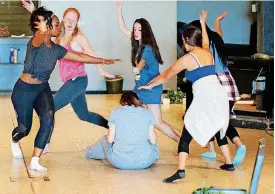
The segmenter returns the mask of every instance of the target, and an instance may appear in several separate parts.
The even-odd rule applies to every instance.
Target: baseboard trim
[[[0,90],[0,96],[10,96],[12,94],[12,90]],[[108,94],[107,91],[86,91],[86,94]],[[54,94],[58,91],[52,91],[52,94]],[[167,93],[167,90],[164,90],[163,93]],[[125,90],[123,91],[122,92],[128,91],[132,91],[130,90]]]

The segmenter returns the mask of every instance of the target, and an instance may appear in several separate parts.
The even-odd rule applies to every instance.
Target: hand
[[[147,85],[145,86],[141,86],[137,89],[139,90],[143,90],[141,89],[148,90],[152,90],[152,86],[151,85]]]
[[[44,19],[42,16],[38,16],[38,17],[40,21],[41,22],[33,22],[37,25],[36,26],[35,28],[42,32],[46,32],[48,28],[46,22],[47,24],[47,19],[45,22]]]
[[[115,78],[115,75],[109,73],[105,71],[101,71],[100,74],[101,76],[109,78]]]
[[[116,6],[117,8],[121,8],[122,6],[122,0],[116,0]]]
[[[135,80],[140,80],[140,72],[138,68],[137,67],[133,67],[132,71],[133,71],[135,78]]]
[[[121,62],[121,59],[104,59],[104,63],[103,64],[105,65],[114,64],[118,62]]]
[[[83,142],[82,143],[82,147],[85,151],[89,146],[89,144],[85,141]]]
[[[35,9],[34,5],[32,1],[33,0],[29,0],[29,2],[28,2],[25,0],[21,0],[22,4],[22,5],[28,12],[32,13]]]
[[[228,13],[229,12],[223,12],[221,15],[217,16],[216,21],[220,21],[219,22],[223,20]]]
[[[200,14],[200,23],[202,24],[206,24],[207,18],[207,11],[203,9]]]

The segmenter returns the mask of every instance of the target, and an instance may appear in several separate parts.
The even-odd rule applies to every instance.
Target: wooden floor
[[[191,154],[187,163],[186,178],[173,184],[168,184],[162,183],[162,179],[172,175],[177,169],[177,158],[172,153],[176,151],[177,144],[160,133],[158,135],[158,141],[161,153],[160,158],[153,166],[146,170],[134,171],[127,171],[115,169],[106,161],[98,161],[87,159],[83,156],[82,142],[86,141],[91,144],[96,142],[100,137],[106,134],[106,129],[84,122],[80,121],[72,110],[70,106],[68,106],[56,113],[55,129],[53,134],[51,148],[51,153],[46,155],[41,158],[41,163],[49,169],[45,174],[29,171],[27,167],[31,158],[33,146],[33,140],[37,132],[39,125],[38,119],[36,115],[34,117],[33,127],[30,135],[22,140],[20,144],[24,155],[24,160],[13,159],[11,153],[9,141],[12,130],[16,124],[15,114],[9,97],[0,97],[0,128],[1,132],[0,141],[0,152],[1,156],[0,175],[0,194],[84,194],[130,194],[134,193],[143,194],[152,194],[156,193],[169,194],[176,194],[191,193],[193,190],[202,186],[204,182],[209,186],[241,188],[248,189],[250,182],[257,149],[258,140],[265,137],[267,141],[266,158],[260,180],[258,193],[265,194],[274,193],[274,139],[264,131],[247,129],[238,129],[242,139],[247,147],[247,155],[244,163],[233,172],[227,172],[219,169],[219,165],[223,164],[223,159],[217,147],[218,156],[216,161],[209,161],[201,159],[200,155],[207,150],[192,142],[190,150]],[[112,110],[118,106],[119,95],[87,95],[89,109],[101,114],[108,118]],[[181,118],[184,111],[184,105],[170,105],[170,107],[162,107],[164,120],[165,120],[180,131],[183,125]],[[231,155],[234,156],[235,152],[235,146],[230,143]]]

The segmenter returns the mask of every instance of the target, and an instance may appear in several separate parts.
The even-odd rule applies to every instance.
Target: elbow
[[[151,144],[156,144],[157,142],[156,138],[152,139],[150,141]]]
[[[107,136],[106,139],[109,144],[112,144],[114,140],[115,139],[109,136]]]

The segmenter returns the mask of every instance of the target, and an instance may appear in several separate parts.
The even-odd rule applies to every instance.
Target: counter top
[[[6,45],[7,44],[22,44],[26,45],[29,41],[31,37],[32,38],[31,36],[26,36],[24,37],[17,38],[7,37],[1,37],[0,40],[0,46],[4,44]]]

